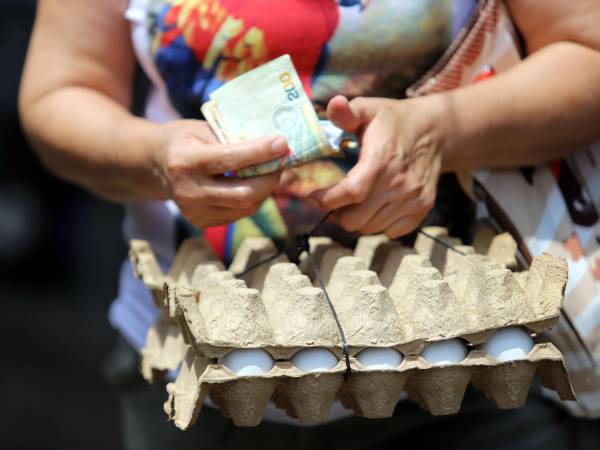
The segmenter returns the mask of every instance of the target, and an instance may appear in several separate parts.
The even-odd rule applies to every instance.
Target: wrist
[[[149,142],[146,148],[146,156],[145,156],[147,168],[152,178],[154,187],[159,198],[164,199],[171,198],[171,184],[166,170],[167,162],[167,151],[169,142],[169,138],[171,134],[172,123],[167,122],[165,123],[151,123],[149,130]]]
[[[135,117],[121,125],[124,135],[123,142],[127,143],[122,153],[128,159],[122,163],[129,166],[129,170],[124,175],[129,177],[129,183],[135,184],[134,188],[138,193],[137,197],[149,199],[164,199],[168,198],[162,176],[162,157],[163,151],[162,138],[164,125],[151,122],[142,118]]]
[[[452,172],[460,169],[459,154],[457,151],[458,146],[457,144],[458,140],[459,128],[457,121],[457,112],[452,100],[450,93],[442,93],[431,96],[435,102],[437,107],[432,115],[435,119],[436,123],[436,132],[438,148],[442,158],[442,172]]]
[[[456,144],[457,127],[451,99],[446,93],[441,93],[417,98],[413,101],[421,103],[413,105],[421,111],[419,115],[418,122],[421,128],[421,132],[426,138],[432,151],[441,156],[442,173],[457,170],[459,166],[457,159]]]

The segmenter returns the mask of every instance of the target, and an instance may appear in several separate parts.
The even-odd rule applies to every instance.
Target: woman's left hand
[[[311,197],[321,208],[336,211],[335,215],[343,227],[350,231],[358,231],[364,234],[384,233],[392,239],[414,231],[434,205],[437,184],[442,166],[442,153],[439,146],[437,119],[441,112],[439,102],[428,97],[406,100],[396,100],[376,98],[356,98],[351,101],[340,95],[330,100],[327,113],[330,120],[337,126],[358,136],[361,144],[360,160],[342,181],[331,187],[314,192]]]

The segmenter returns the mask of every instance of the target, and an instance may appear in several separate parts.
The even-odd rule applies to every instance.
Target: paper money
[[[219,141],[224,144],[228,143],[228,142],[223,131],[222,126],[218,121],[217,117],[216,104],[214,101],[210,100],[202,105],[201,110],[203,114],[205,119],[208,123],[213,132]]]
[[[202,113],[221,143],[236,143],[273,135],[280,135],[287,139],[291,152],[287,157],[238,170],[235,175],[244,178],[259,175],[275,171],[282,167],[294,165],[337,153],[343,132],[328,122],[320,122],[310,100],[304,90],[301,82],[289,55],[284,55],[266,64],[235,78],[213,92],[210,96],[211,100],[202,105]]]

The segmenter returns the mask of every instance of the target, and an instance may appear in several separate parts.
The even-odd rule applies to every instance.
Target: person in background
[[[328,224],[328,232],[338,239],[351,239],[351,233],[382,233],[394,239],[415,230],[434,205],[438,181],[444,172],[529,165],[551,160],[600,137],[600,3],[594,0],[564,1],[506,0],[529,57],[509,70],[478,84],[419,98],[404,99],[405,89],[436,62],[479,7],[477,0],[292,0],[284,1],[204,0],[40,0],[20,93],[20,111],[24,129],[49,171],[126,207],[125,237],[150,240],[162,264],[167,268],[182,237],[201,230],[219,256],[228,263],[245,236],[267,235],[277,239],[305,230],[328,210],[335,210],[335,222]],[[559,408],[536,395],[519,411],[500,411],[474,394],[469,394],[460,415],[440,419],[421,412],[411,403],[401,402],[394,418],[380,422],[347,417],[349,411],[332,410],[332,423],[306,429],[286,422],[282,412],[268,411],[266,423],[255,429],[230,429],[218,412],[206,407],[194,429],[179,434],[161,415],[165,392],[154,386],[122,389],[124,437],[127,449],[240,448],[322,447],[341,448],[393,448],[418,436],[424,448],[475,448],[576,448],[578,423]],[[275,135],[239,144],[219,144],[199,112],[212,91],[238,75],[288,52],[317,111],[341,128],[360,137],[361,154],[350,152],[342,159],[324,159],[296,168],[244,180],[222,176],[226,173],[288,154],[287,141]],[[128,262],[123,265],[118,294],[109,316],[129,347],[139,351],[158,312],[145,289],[133,276]],[[150,82],[143,118],[130,113],[136,59]],[[522,439],[512,442],[520,430]]]

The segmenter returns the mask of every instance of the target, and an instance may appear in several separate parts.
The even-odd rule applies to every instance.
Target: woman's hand
[[[361,141],[361,151],[359,161],[343,180],[332,187],[315,192],[310,196],[322,208],[336,211],[336,216],[343,227],[350,231],[359,231],[364,234],[383,233],[394,239],[415,229],[433,206],[442,163],[441,149],[437,142],[435,122],[440,110],[435,98],[420,98],[412,100],[395,100],[376,98],[357,98],[351,101],[342,96],[337,96],[330,101],[327,112],[330,120],[345,131],[356,133]]]
[[[196,226],[201,228],[228,223],[244,217],[253,215],[279,182],[280,172],[247,179],[228,178],[222,175],[245,167],[279,158],[288,154],[289,150],[286,140],[280,137],[269,137],[237,144],[219,144],[205,121],[182,120],[161,125],[158,129],[158,148],[155,154],[154,166],[168,197],[175,200],[185,217]]]

